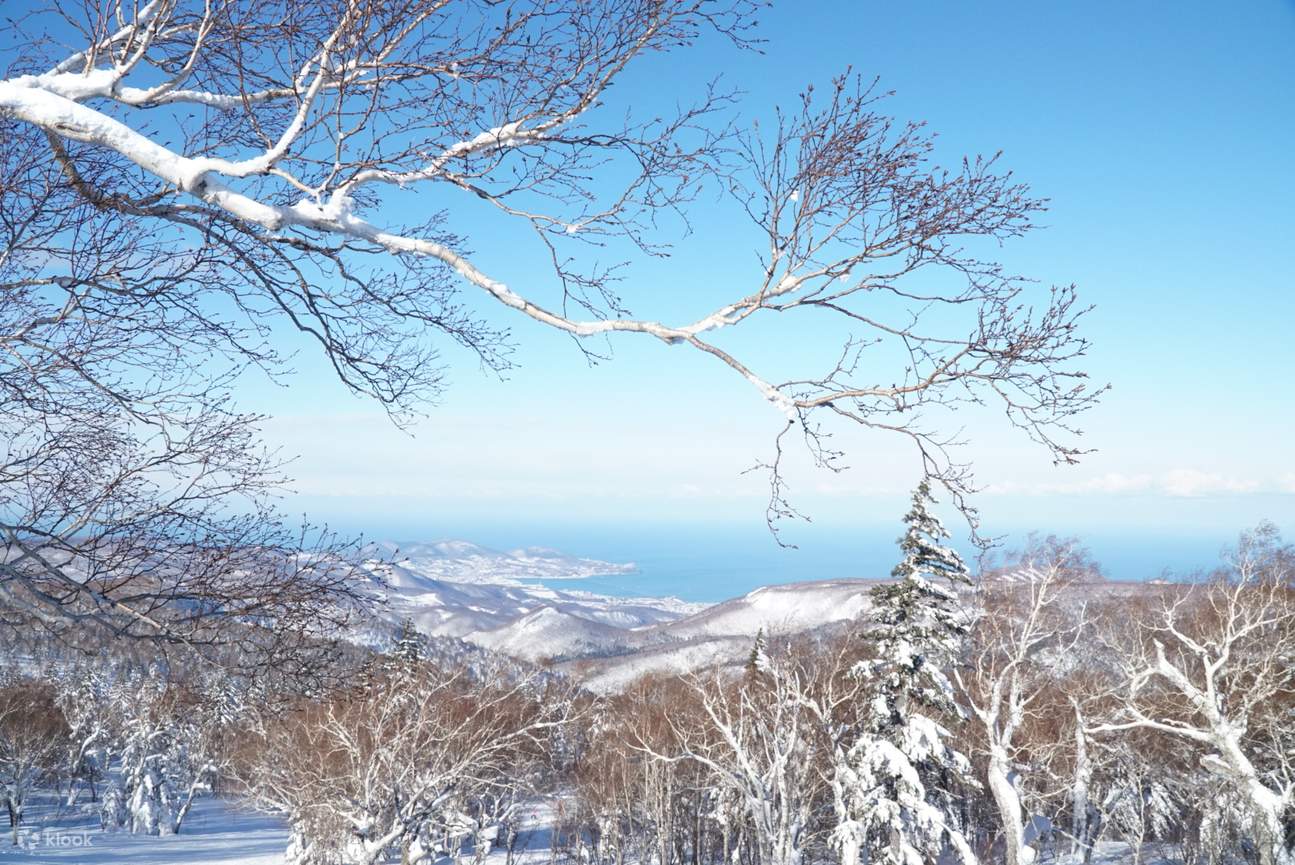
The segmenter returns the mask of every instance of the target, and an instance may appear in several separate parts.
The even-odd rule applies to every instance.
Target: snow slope
[[[621,631],[672,621],[703,608],[671,598],[613,598],[575,589],[551,589],[534,580],[574,580],[589,576],[632,572],[635,566],[574,557],[548,548],[534,547],[501,553],[464,540],[410,544],[376,543],[369,547],[374,557],[364,564],[373,578],[373,592],[382,599],[379,620],[355,631],[354,638],[366,644],[386,648],[402,620],[409,618],[418,631],[430,637],[459,637],[524,658],[550,657],[576,651],[597,651],[622,641]],[[546,608],[571,618],[576,629],[571,633],[551,623],[546,629],[524,619]]]
[[[0,844],[0,863],[25,863],[29,865],[282,865],[288,841],[288,829],[281,821],[239,807],[225,799],[198,799],[178,836],[155,837],[103,832],[92,814],[50,807],[50,797],[46,797],[31,809],[22,847]],[[522,815],[515,865],[548,865],[551,861],[551,833],[562,803],[556,800],[537,800]],[[1131,865],[1135,860],[1128,845],[1109,841],[1098,844],[1091,865]],[[1149,844],[1143,848],[1142,865],[1182,865],[1169,846]],[[485,858],[485,865],[503,865],[508,854],[498,847]]]
[[[868,593],[878,582],[865,580],[831,580],[762,587],[744,596],[717,604],[692,616],[660,626],[656,630],[681,639],[711,636],[755,635],[760,629],[770,634],[789,634],[830,623],[854,619],[870,605]]]
[[[686,673],[713,666],[733,665],[745,661],[757,632],[784,636],[854,619],[869,606],[869,590],[878,583],[864,580],[833,580],[764,587],[678,620],[638,629],[631,636],[640,648],[633,652],[608,653],[606,657],[589,657],[562,665],[561,670],[581,681],[590,690],[606,693],[622,689],[638,676],[649,673]]]
[[[468,635],[469,640],[485,648],[530,661],[607,652],[628,644],[635,635],[626,629],[590,620],[552,606],[544,606],[501,627]]]
[[[698,640],[649,648],[626,654],[601,658],[588,658],[563,664],[558,669],[581,682],[586,689],[599,694],[613,693],[622,690],[639,677],[648,674],[681,674],[719,666],[729,666],[743,662],[751,650],[752,639],[745,636],[709,637]]]
[[[634,566],[573,557],[551,549],[534,547],[500,553],[467,541],[440,541],[432,543],[373,544],[375,558],[367,564],[385,603],[382,622],[363,640],[381,647],[392,639],[397,624],[407,618],[428,637],[451,637],[528,662],[559,662],[563,669],[603,691],[620,687],[643,672],[682,672],[744,658],[756,633],[789,634],[855,618],[867,605],[872,581],[832,580],[763,588],[710,607],[667,598],[616,598],[573,589],[553,589],[535,581],[633,571]]]

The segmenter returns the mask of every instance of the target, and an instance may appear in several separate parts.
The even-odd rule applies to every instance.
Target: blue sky
[[[1112,532],[1228,536],[1266,516],[1295,534],[1295,339],[1295,3],[1255,0],[1247,3],[782,3],[763,14],[764,54],[738,53],[716,40],[633,67],[613,91],[614,104],[648,110],[688,95],[717,73],[747,91],[742,116],[766,118],[810,82],[821,84],[848,66],[898,92],[886,109],[900,118],[928,120],[944,159],[1002,149],[1004,163],[1051,201],[1045,229],[1005,247],[1000,256],[1008,268],[1048,283],[1078,283],[1084,300],[1097,305],[1085,331],[1095,345],[1087,369],[1113,391],[1083,422],[1093,453],[1078,467],[1055,469],[1045,454],[994,417],[967,415],[968,449],[986,492],[978,499],[991,531]],[[766,455],[781,419],[732,373],[701,357],[644,340],[618,339],[613,360],[591,370],[569,340],[481,302],[477,308],[514,331],[521,368],[499,383],[447,348],[453,382],[441,405],[407,434],[393,429],[376,406],[348,397],[307,354],[287,390],[260,384],[248,391],[248,407],[273,411],[266,440],[299,457],[291,468],[299,493],[285,504],[342,526],[402,537],[440,537],[487,526],[492,537],[543,524],[760,523],[764,482],[740,471]],[[706,199],[695,211],[697,230],[669,259],[632,268],[622,291],[636,314],[675,321],[747,288],[754,246],[729,204]],[[900,442],[858,434],[844,441],[853,470],[832,477],[795,463],[790,478],[798,502],[819,521],[796,538],[805,544],[853,525],[889,522],[902,513],[919,464]],[[462,222],[484,267],[537,297],[555,290],[526,237],[472,212]],[[783,345],[757,344],[755,352],[813,352],[817,335],[798,331]]]

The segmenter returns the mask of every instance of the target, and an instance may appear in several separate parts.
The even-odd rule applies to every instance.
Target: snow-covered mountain
[[[614,563],[572,556],[547,547],[528,547],[505,551],[497,551],[468,541],[458,540],[443,540],[429,543],[418,542],[406,543],[380,542],[371,545],[376,557],[391,562],[400,570],[397,575],[414,579],[435,579],[466,583],[501,584],[540,579],[579,579],[594,576],[635,573],[638,568],[632,563]]]
[[[819,581],[761,587],[743,596],[714,605],[694,615],[658,627],[678,639],[705,637],[745,635],[754,636],[760,629],[769,634],[790,634],[829,623],[854,619],[869,605],[869,589],[876,585],[875,581],[849,579],[845,580]]]
[[[469,640],[486,648],[526,660],[534,661],[602,654],[633,643],[636,635],[633,630],[600,623],[553,606],[543,606],[501,627],[468,635]]]
[[[740,597],[725,601],[683,618],[637,629],[627,639],[639,648],[634,651],[610,651],[599,655],[595,653],[567,661],[559,667],[582,682],[591,690],[605,692],[618,690],[640,675],[648,673],[681,673],[718,665],[734,665],[746,660],[756,634],[761,631],[768,635],[789,635],[854,620],[871,602],[868,593],[877,581],[861,580],[831,580],[762,587]]]
[[[842,579],[769,586],[714,605],[689,604],[673,598],[619,598],[578,590],[579,576],[631,572],[635,566],[577,558],[545,547],[498,552],[462,540],[433,543],[374,546],[387,557],[387,564],[371,563],[376,576],[385,578],[388,626],[407,617],[428,637],[452,638],[526,662],[548,664],[596,691],[616,691],[644,673],[678,673],[744,662],[757,632],[785,636],[848,623],[867,611],[876,580]],[[1099,594],[1135,594],[1146,590],[1147,585],[1101,582],[1075,587],[1075,602]],[[536,580],[573,579],[572,588],[553,589]],[[1029,574],[1012,572],[994,577],[1009,582],[1029,582]]]
[[[370,570],[382,581],[388,627],[407,618],[427,637],[456,637],[480,647],[526,661],[550,663],[599,690],[614,690],[646,671],[678,672],[739,661],[748,652],[755,633],[790,634],[854,618],[867,607],[870,580],[835,580],[766,587],[712,606],[689,604],[673,598],[619,598],[572,589],[553,589],[537,581],[633,572],[634,566],[573,557],[549,548],[530,548],[501,552],[458,540],[431,543],[375,544]]]
[[[407,618],[424,635],[456,637],[524,659],[554,658],[603,651],[622,641],[622,635],[636,629],[678,620],[705,607],[671,598],[621,598],[599,595],[574,588],[575,581],[586,576],[634,572],[634,566],[574,557],[545,547],[499,552],[463,540],[408,544],[381,543],[371,545],[374,557],[365,564],[374,576],[375,591],[383,597],[386,631]],[[538,580],[573,580],[573,589],[552,589]],[[364,641],[381,645],[384,634],[368,634]]]

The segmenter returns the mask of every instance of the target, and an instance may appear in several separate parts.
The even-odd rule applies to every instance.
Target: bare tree
[[[646,676],[633,683],[624,693],[599,703],[590,719],[587,743],[576,766],[577,798],[598,862],[620,864],[637,859],[667,865],[688,861],[686,835],[690,805],[699,817],[703,807],[697,800],[709,793],[709,772],[684,758],[685,744],[671,720],[694,716],[699,710],[696,693],[675,677]],[[700,858],[697,839],[693,838],[694,858]],[[731,834],[725,832],[723,848],[727,852]]]
[[[20,631],[38,630],[92,649],[107,634],[171,645],[237,641],[254,665],[278,661],[332,634],[356,600],[344,548],[327,537],[285,530],[273,510],[270,496],[279,481],[274,461],[255,446],[255,418],[234,411],[227,391],[244,366],[271,362],[270,349],[222,314],[205,310],[214,286],[226,284],[228,261],[212,247],[192,244],[87,197],[90,172],[103,184],[116,185],[116,169],[90,154],[74,179],[52,154],[63,146],[6,116],[0,118],[6,145],[0,158],[0,398],[4,445],[0,450],[0,609],[6,624]],[[239,623],[233,632],[212,627],[218,621]]]
[[[1104,772],[1099,784],[1103,794],[1099,807],[1103,820],[1101,828],[1124,840],[1129,845],[1131,865],[1142,865],[1145,842],[1152,839],[1164,839],[1172,827],[1181,826],[1181,805],[1171,788],[1175,776],[1183,767],[1163,759],[1163,748],[1146,747],[1152,737],[1129,735],[1115,741],[1102,741],[1102,760]],[[1185,780],[1191,777],[1191,771],[1180,773]]]
[[[262,717],[254,726],[250,754],[242,775],[248,794],[262,806],[288,817],[293,830],[289,859],[297,863],[338,862],[372,865],[396,850],[407,863],[425,862],[439,850],[455,849],[470,838],[483,841],[502,815],[496,804],[515,805],[517,792],[533,790],[559,729],[572,717],[574,706],[569,689],[539,680],[489,676],[478,682],[463,672],[417,665],[386,672],[356,688],[339,691],[317,701],[304,701],[288,714]]]
[[[1292,744],[1285,710],[1295,690],[1295,603],[1290,590],[1292,550],[1282,545],[1274,527],[1267,525],[1244,537],[1229,566],[1202,585],[1169,587],[1160,595],[1159,602],[1122,647],[1127,658],[1123,693],[1117,717],[1091,727],[1091,733],[1110,733],[1137,729],[1154,731],[1193,749],[1201,767],[1225,780],[1244,804],[1244,813],[1235,816],[1254,845],[1261,865],[1285,865],[1295,860],[1288,833],[1295,776],[1291,762]]]
[[[388,0],[203,0],[37,4],[10,25],[1,104],[0,207],[0,407],[7,443],[0,466],[5,614],[18,625],[38,622],[64,636],[91,621],[117,634],[166,642],[212,642],[214,620],[267,623],[296,650],[331,632],[352,600],[349,569],[329,543],[303,559],[267,499],[279,480],[274,461],[256,448],[256,419],[237,412],[227,395],[244,368],[283,372],[274,329],[287,326],[319,349],[345,386],[378,399],[399,420],[445,385],[437,342],[459,344],[491,371],[512,364],[507,330],[476,309],[476,299],[572,336],[592,361],[602,349],[591,339],[631,332],[693,349],[728,366],[785,415],[770,469],[770,526],[792,513],[779,470],[785,434],[796,428],[820,465],[839,470],[842,455],[827,445],[833,418],[912,438],[932,472],[965,508],[973,480],[925,409],[991,400],[1060,462],[1077,458],[1071,422],[1096,396],[1075,364],[1085,351],[1073,286],[1035,298],[1025,281],[967,249],[1024,234],[1043,205],[991,159],[969,159],[947,171],[933,165],[931,136],[879,113],[879,92],[844,76],[763,127],[734,125],[735,95],[709,86],[673,115],[615,112],[612,85],[631,61],[712,35],[749,48],[755,11],[752,0],[619,0],[615,2]],[[633,315],[619,292],[620,267],[594,264],[593,249],[633,258],[667,253],[666,221],[686,227],[690,203],[704,183],[718,183],[768,246],[734,297],[693,321],[671,323]],[[726,332],[781,315],[818,315],[854,332],[814,375],[777,369],[725,345]],[[502,224],[529,228],[552,270],[514,288],[497,275],[513,251],[462,235],[463,215],[483,208]],[[410,200],[418,223],[401,225],[382,215]]]
[[[17,845],[28,797],[41,781],[57,776],[61,756],[66,746],[67,728],[54,702],[53,690],[47,683],[37,680],[17,679],[0,688],[0,777],[13,843]]]
[[[150,674],[118,682],[112,690],[114,732],[120,752],[120,786],[111,797],[105,797],[106,807],[100,812],[105,826],[123,825],[132,833],[151,835],[177,835],[197,798],[213,791],[216,778],[225,768],[217,747],[216,726],[200,701],[180,687],[158,679],[155,670]]]
[[[718,670],[688,679],[696,701],[689,713],[673,713],[669,722],[676,747],[668,753],[652,742],[637,740],[633,745],[659,763],[693,763],[706,769],[706,783],[734,804],[744,834],[749,834],[750,860],[759,865],[795,865],[805,860],[816,843],[825,854],[833,827],[823,816],[824,805],[833,798],[833,754],[844,749],[863,686],[849,672],[858,654],[849,642],[830,644],[782,644],[768,649],[759,642],[745,676],[733,678]],[[725,831],[724,854],[733,855],[736,849]]]
[[[1039,855],[1027,837],[1027,812],[1020,787],[1021,760],[1026,743],[1022,741],[1031,714],[1056,709],[1047,705],[1046,696],[1055,689],[1057,665],[1074,647],[1081,633],[1083,614],[1067,607],[1077,581],[1088,574],[1072,544],[1049,540],[1026,551],[1014,565],[982,577],[977,589],[977,617],[969,635],[965,665],[952,668],[961,700],[971,715],[968,728],[985,760],[985,782],[997,809],[1005,865],[1027,865]]]
[[[91,802],[97,802],[96,782],[103,780],[111,761],[114,743],[111,727],[111,699],[113,695],[110,678],[102,669],[66,670],[55,684],[55,700],[68,729],[65,771],[68,783],[67,808],[74,805],[79,791],[78,782],[84,782],[89,788]]]

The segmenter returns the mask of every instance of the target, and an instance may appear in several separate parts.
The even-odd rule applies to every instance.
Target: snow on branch
[[[845,453],[828,442],[838,424],[904,437],[914,443],[928,472],[969,515],[974,480],[935,411],[970,403],[992,405],[1059,462],[1078,459],[1074,420],[1097,399],[1080,366],[1088,345],[1077,329],[1086,311],[1071,285],[1040,292],[979,252],[1028,232],[1044,206],[992,156],[938,167],[929,132],[887,116],[876,87],[846,74],[761,123],[740,117],[737,94],[711,83],[673,111],[649,117],[616,102],[623,70],[708,36],[750,49],[757,4],[749,0],[469,3],[440,0],[322,4],[158,0],[142,5],[112,2],[80,19],[39,3],[9,34],[22,47],[0,82],[0,120],[8,143],[2,178],[16,208],[0,249],[0,282],[24,298],[3,321],[5,363],[37,371],[39,393],[81,387],[104,396],[114,417],[166,432],[148,442],[122,441],[121,450],[194,465],[175,441],[217,443],[194,426],[244,367],[283,372],[270,335],[284,323],[316,346],[348,389],[376,398],[401,421],[445,388],[441,343],[462,347],[499,374],[517,361],[499,309],[571,336],[592,361],[600,338],[636,333],[719,362],[776,409],[781,426],[770,474],[770,524],[795,515],[781,475],[784,435],[794,428],[818,465],[838,471]],[[657,291],[590,251],[623,249],[631,259],[668,254],[671,223],[705,236],[691,221],[699,192],[721,190],[760,248],[752,273],[734,273],[732,296],[680,321],[651,315]],[[552,267],[511,285],[500,276],[515,251],[467,234],[465,213],[483,207],[503,225],[523,226]],[[784,366],[777,328],[803,316],[821,326],[829,352],[815,374]],[[64,541],[78,518],[33,513],[25,524]],[[751,352],[728,335],[765,325],[775,326],[769,352]],[[411,200],[420,222],[400,225],[389,214]],[[689,273],[679,272],[671,291],[700,291]],[[93,339],[78,324],[90,309],[102,329]],[[86,494],[81,505],[97,515],[108,497]],[[244,466],[256,486],[273,472]],[[178,359],[213,357],[221,369]],[[59,344],[90,340],[61,356]],[[253,423],[230,416],[228,430]]]

